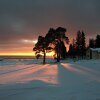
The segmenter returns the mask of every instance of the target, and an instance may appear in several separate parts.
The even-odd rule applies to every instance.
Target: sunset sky
[[[44,36],[48,31],[50,27],[56,28],[60,26],[66,28],[67,30],[66,34],[70,39],[75,38],[76,32],[79,30],[84,30],[84,31],[86,34],[87,38],[96,36],[96,34],[100,34],[100,0],[0,0],[0,55],[25,55],[33,55],[33,53],[32,48],[33,48],[38,36],[41,35],[43,35]]]

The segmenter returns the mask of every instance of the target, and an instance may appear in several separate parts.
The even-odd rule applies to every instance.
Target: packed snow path
[[[35,63],[31,60],[21,60],[23,61],[15,60],[8,60],[0,62],[0,100],[100,100],[100,61],[87,61],[69,62],[71,63],[65,61],[57,64],[49,63],[45,65],[39,64],[33,64]]]

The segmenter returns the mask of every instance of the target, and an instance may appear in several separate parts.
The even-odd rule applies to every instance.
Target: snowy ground
[[[100,60],[87,60],[74,62],[70,60],[71,61],[66,60],[64,61],[60,61],[62,62],[57,64],[52,62],[54,62],[54,61],[49,59],[47,62],[50,62],[45,65],[43,65],[41,64],[41,60],[6,60],[0,61],[0,100],[100,100]]]

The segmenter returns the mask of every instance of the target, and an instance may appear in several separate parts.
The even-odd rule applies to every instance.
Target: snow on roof
[[[90,48],[90,50],[100,52],[100,48]]]

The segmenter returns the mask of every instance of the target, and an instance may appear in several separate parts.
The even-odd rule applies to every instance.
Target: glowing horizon
[[[17,52],[13,53],[0,53],[0,56],[35,56],[35,52],[23,52],[25,53],[21,52]],[[54,54],[54,52],[49,52],[51,53],[46,53],[47,56],[53,56]]]
[[[35,56],[35,54],[33,52],[29,53],[15,52],[17,53],[0,53],[0,56]]]

